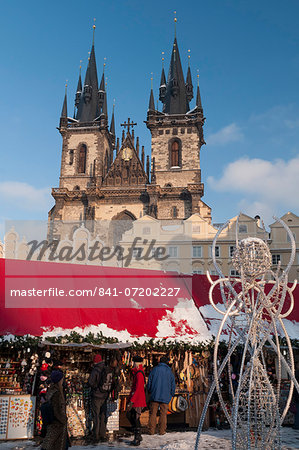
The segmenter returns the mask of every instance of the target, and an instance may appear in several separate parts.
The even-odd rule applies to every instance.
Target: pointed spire
[[[166,79],[165,74],[164,67],[162,67],[161,78],[160,82],[160,86],[165,86],[166,88]]]
[[[197,75],[197,92],[196,101],[196,105],[202,112],[203,110],[202,105],[200,92],[199,85],[199,71],[196,72],[198,72]]]
[[[61,114],[61,118],[67,118],[67,82],[65,85],[65,93],[63,105]]]
[[[149,104],[148,110],[151,111],[155,111],[155,106],[153,90],[153,77],[151,74],[151,88]]]
[[[141,159],[143,169],[144,168],[144,164],[145,156],[144,146],[142,146]]]
[[[137,137],[136,140],[136,152],[139,158],[139,137]]]
[[[193,96],[193,87],[191,74],[190,65],[190,50],[188,50],[188,67],[186,79],[186,87],[187,99],[189,103],[192,100]]]
[[[162,52],[162,68],[160,84],[159,91],[159,100],[163,102],[164,99],[166,94],[166,80],[164,68],[164,52]]]
[[[99,115],[98,88],[98,82],[96,62],[94,44],[94,39],[95,25],[93,25],[93,39],[91,51],[88,60],[88,66],[86,72],[83,91],[78,108],[77,119],[81,122],[91,122],[95,120]]]
[[[119,137],[118,139],[117,137],[116,151],[116,153],[118,153],[120,149]]]
[[[115,135],[115,120],[114,116],[115,102],[113,104],[113,108],[111,120],[110,128],[110,132],[114,137]]]
[[[75,99],[75,107],[79,107],[77,106],[79,105],[82,92],[82,81],[81,76],[82,60],[80,60],[79,75],[78,81],[76,94]]]
[[[99,98],[99,107],[102,108],[104,103],[105,97],[105,74],[106,58],[104,58],[103,68],[103,72],[100,84],[100,87],[98,92]]]
[[[163,112],[169,114],[185,114],[190,110],[189,106],[183,72],[181,64],[180,56],[176,37],[175,36],[172,52],[171,59],[166,86],[166,92],[164,97],[162,100],[164,104],[163,108]]]

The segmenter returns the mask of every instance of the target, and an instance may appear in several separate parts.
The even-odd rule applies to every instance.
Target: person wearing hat
[[[46,401],[50,402],[53,412],[53,421],[47,425],[46,434],[42,446],[42,450],[66,450],[70,445],[67,430],[67,423],[66,404],[63,389],[63,373],[59,370],[53,370],[50,377],[52,383],[49,388],[46,395]]]
[[[115,369],[118,365],[118,361],[116,357],[112,357],[108,366],[106,366],[100,354],[96,354],[93,360],[94,364],[89,378],[88,383],[91,389],[91,407],[93,427],[92,432],[92,439],[93,443],[106,440],[107,410],[107,400],[114,387],[114,375]]]
[[[133,356],[133,367],[132,371],[133,377],[132,385],[130,394],[127,413],[127,417],[131,424],[133,428],[134,434],[134,439],[131,443],[132,446],[139,446],[141,441],[142,441],[141,430],[140,416],[141,416],[142,409],[146,407],[146,400],[144,387],[145,383],[145,378],[144,369],[142,364],[143,358],[139,356]]]
[[[162,435],[166,434],[168,405],[171,399],[175,394],[175,379],[171,369],[168,365],[169,360],[167,356],[162,356],[158,365],[151,370],[147,385],[148,390],[150,393],[150,406],[149,429],[149,434],[155,434],[157,415],[158,409],[160,409],[159,428],[159,434]]]

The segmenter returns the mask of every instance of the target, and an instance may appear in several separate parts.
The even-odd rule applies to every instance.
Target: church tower
[[[65,95],[59,126],[59,131],[62,137],[62,152],[59,188],[52,189],[52,194],[55,200],[55,205],[49,213],[49,218],[53,220],[74,221],[92,220],[94,209],[91,204],[91,197],[86,195],[87,190],[101,186],[113,162],[115,145],[115,134],[114,111],[112,115],[110,130],[108,126],[107,95],[105,84],[104,69],[99,87],[97,72],[94,43],[93,41],[83,85],[81,78],[81,67],[76,91],[74,117],[69,117],[67,110],[67,91]]]
[[[204,118],[200,95],[199,84],[197,84],[196,106],[191,110],[189,104],[193,97],[193,87],[190,67],[189,63],[185,82],[177,40],[176,36],[173,44],[167,82],[163,66],[162,71],[159,92],[159,98],[163,105],[162,112],[158,111],[155,106],[153,90],[151,90],[146,124],[151,133],[152,184],[160,186],[160,198],[157,218],[176,218],[185,219],[194,213],[198,213],[210,222],[211,218],[211,210],[201,199],[204,193],[204,186],[201,180],[200,157],[201,146],[205,144],[203,133]]]

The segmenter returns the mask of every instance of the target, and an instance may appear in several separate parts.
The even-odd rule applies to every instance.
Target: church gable
[[[148,184],[148,177],[140,160],[132,141],[130,134],[128,133],[115,159],[103,181],[102,186],[113,186],[117,187],[124,186],[138,186]]]

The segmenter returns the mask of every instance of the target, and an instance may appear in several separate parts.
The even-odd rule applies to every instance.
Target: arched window
[[[175,141],[173,141],[171,145],[170,158],[170,163],[171,167],[179,167],[180,165],[180,148],[179,143],[176,139]]]
[[[176,205],[175,207],[174,205],[172,208],[172,218],[177,218],[178,214]]]
[[[78,173],[85,173],[86,169],[86,164],[87,148],[85,144],[82,144],[79,150],[79,154],[78,169]]]

